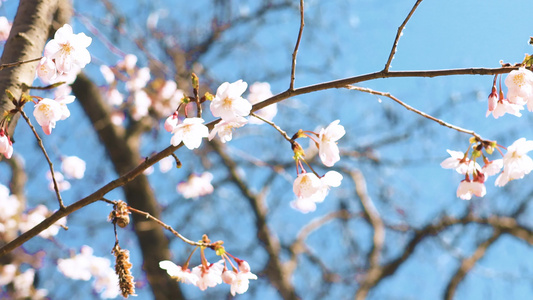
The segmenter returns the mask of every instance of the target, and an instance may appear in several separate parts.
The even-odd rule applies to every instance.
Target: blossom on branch
[[[220,139],[222,143],[225,143],[232,140],[232,131],[234,128],[238,128],[242,127],[247,124],[248,120],[242,117],[237,117],[228,121],[223,119],[215,125],[208,137],[210,141],[218,134]]]
[[[13,153],[13,148],[12,143],[9,137],[2,128],[1,130],[0,128],[0,154],[3,154],[5,158],[10,159]]]
[[[533,141],[528,141],[524,138],[520,138],[507,148],[507,152],[503,158],[503,171],[498,177],[495,182],[495,186],[504,186],[508,182],[515,179],[520,179],[533,170],[533,161],[530,157],[526,155],[529,151],[533,150]]]
[[[183,142],[186,147],[191,150],[199,148],[201,144],[202,138],[209,136],[208,128],[203,124],[204,120],[200,118],[195,117],[191,118],[187,118],[180,124],[176,126],[172,132],[174,134],[171,140],[171,145],[176,146]]]
[[[476,170],[481,168],[477,162],[473,161],[466,156],[464,152],[449,150],[448,148],[447,152],[452,156],[448,158],[441,162],[441,167],[447,169],[454,169],[460,174],[472,174]]]
[[[53,39],[48,42],[45,47],[44,56],[54,60],[56,65],[57,70],[61,73],[68,73],[76,67],[83,68],[92,60],[89,52],[86,48],[91,44],[92,39],[84,34],[85,33],[74,34],[72,28],[68,23],[59,28],[56,32]]]
[[[62,119],[65,112],[63,106],[59,102],[48,98],[44,98],[35,105],[34,109],[33,114],[36,119],[38,123],[42,128],[45,134],[50,135],[53,128],[55,128],[56,122]]]
[[[301,173],[293,183],[293,190],[298,199],[291,201],[291,207],[303,213],[313,212],[316,208],[316,203],[323,202],[325,198],[328,194],[331,187],[338,187],[341,183],[343,176],[339,173],[335,171],[328,171],[323,177],[319,178],[313,173]]]
[[[159,268],[166,270],[169,275],[180,282],[194,285],[198,282],[199,278],[196,274],[191,273],[190,269],[179,266],[168,260],[163,261],[159,262]]]
[[[331,167],[338,161],[340,160],[339,149],[337,145],[337,141],[346,134],[344,127],[341,125],[339,125],[340,120],[336,120],[331,123],[325,129],[321,129],[319,136],[319,142],[318,146],[319,152],[319,156],[324,165]]]
[[[202,264],[193,268],[191,272],[198,277],[198,281],[196,282],[196,286],[203,291],[210,287],[214,287],[217,285],[222,283],[222,277],[221,277],[223,269],[223,260],[221,260],[216,263],[206,266]]]
[[[240,80],[233,83],[224,82],[218,89],[215,97],[210,104],[210,108],[213,116],[220,117],[224,120],[228,120],[229,121],[237,117],[243,117],[248,116],[251,110],[252,106],[247,100],[241,97],[247,87],[247,83]]]
[[[533,109],[533,72],[532,72],[522,67],[517,70],[514,70],[509,73],[505,80],[505,84],[508,89],[507,98],[509,102],[514,104],[521,105],[528,104],[528,108],[531,112]]]
[[[84,173],[86,169],[86,165],[85,161],[76,156],[67,156],[69,157],[64,157],[62,160],[61,169],[64,174],[68,177],[77,179],[81,179],[84,177]]]

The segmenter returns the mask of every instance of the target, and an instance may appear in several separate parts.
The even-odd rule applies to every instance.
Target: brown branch
[[[378,95],[390,98],[407,109],[420,115],[421,116],[436,122],[441,125],[457,131],[471,135],[475,137],[479,142],[484,140],[476,132],[459,127],[432,116],[409,105],[395,97],[389,93],[382,92],[376,91],[366,88],[351,86],[347,86],[346,88],[363,92],[369,93],[374,95]]]
[[[423,0],[417,0],[417,1],[403,22],[398,29],[398,30],[388,59],[383,71],[387,72],[393,59],[396,52],[398,43],[400,38],[402,35],[403,30],[411,17],[414,13],[417,8],[422,1]]]
[[[395,259],[383,265],[376,271],[376,275],[373,281],[364,281],[356,292],[355,299],[365,299],[370,289],[376,286],[385,278],[394,274],[398,269],[414,252],[417,246],[425,239],[429,237],[434,236],[447,229],[453,226],[460,225],[466,225],[472,223],[486,225],[502,232],[502,234],[508,234],[523,240],[533,246],[533,231],[516,223],[517,212],[510,217],[506,216],[492,216],[485,218],[477,217],[471,214],[467,214],[461,218],[443,217],[433,224],[430,224],[419,230],[415,230],[413,236],[404,249],[403,253]],[[523,205],[516,211],[518,212],[522,211]]]
[[[19,111],[26,122],[29,126],[32,131],[38,142],[38,144],[46,159],[48,163],[53,183],[54,188],[59,204],[60,210],[66,209],[65,208],[61,195],[60,194],[60,193],[57,181],[55,177],[55,175],[53,165],[44,147],[42,140],[31,123],[30,119],[28,117],[22,109],[19,110]]]
[[[456,291],[458,286],[466,276],[468,272],[472,269],[479,260],[483,258],[488,248],[496,242],[502,234],[501,230],[495,229],[493,235],[488,239],[479,245],[472,255],[462,261],[460,266],[452,277],[445,291],[444,299],[453,300]]]
[[[362,173],[358,170],[351,172],[351,176],[354,182],[356,193],[361,202],[365,216],[369,221],[374,231],[372,249],[369,256],[370,270],[367,276],[371,278],[372,270],[379,267],[379,261],[385,238],[385,226],[374,204],[368,194],[365,179]]]
[[[292,91],[294,90],[295,73],[296,65],[296,61],[298,50],[301,40],[303,32],[304,25],[304,1],[300,0],[300,24],[298,36],[292,56],[291,76],[289,90]]]

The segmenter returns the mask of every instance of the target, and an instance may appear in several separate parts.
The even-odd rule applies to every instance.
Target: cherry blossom
[[[249,280],[256,280],[257,276],[254,274],[250,272],[237,272],[236,277],[231,284],[230,291],[233,297],[236,293],[238,294],[242,294],[246,292],[248,290],[249,286]]]
[[[206,195],[210,194],[215,190],[211,184],[213,177],[212,173],[205,172],[200,175],[191,174],[186,182],[182,182],[177,185],[177,192],[181,193],[185,199],[197,198]]]
[[[209,266],[205,266],[202,264],[193,268],[191,272],[199,278],[196,284],[200,290],[204,291],[209,287],[214,287],[217,285],[222,283],[222,277],[221,277],[223,269],[223,260],[221,260],[216,263],[212,264]]]
[[[96,292],[100,293],[100,297],[105,298],[116,298],[120,293],[118,282],[118,278],[114,270],[111,266],[111,261],[106,258],[94,256],[92,248],[86,245],[81,248],[80,253],[70,258],[64,259],[58,259],[57,266],[59,271],[65,276],[72,279],[87,281],[94,277],[93,288]]]
[[[77,179],[81,179],[84,177],[84,173],[86,169],[86,165],[85,161],[76,156],[67,156],[62,159],[62,163],[61,168],[62,172],[68,177]]]
[[[42,128],[45,134],[49,135],[55,126],[57,121],[61,120],[64,115],[64,111],[63,107],[59,102],[52,99],[46,98],[42,98],[35,106],[33,114],[36,119],[38,123]]]
[[[115,88],[109,88],[105,93],[107,102],[111,105],[116,106],[120,106],[124,101],[124,96]]]
[[[70,116],[70,112],[67,106],[67,104],[68,104],[72,103],[75,99],[75,96],[69,95],[64,95],[54,99],[60,104],[61,110],[61,116],[60,120],[64,120]]]
[[[48,57],[44,56],[45,57],[42,57],[37,68],[37,75],[42,82],[46,84],[49,84],[55,81],[58,75],[57,73],[57,69],[54,61]]]
[[[152,102],[150,98],[147,93],[143,90],[138,90],[133,93],[133,99],[132,118],[137,121],[146,116],[149,114],[149,109],[151,106]]]
[[[8,39],[11,29],[12,25],[5,16],[0,16],[0,42],[6,41]]]
[[[18,211],[20,207],[20,203],[15,195],[10,195],[9,189],[3,185],[0,184],[0,199],[3,199],[0,202],[0,221],[5,221],[17,215]]]
[[[82,68],[92,60],[90,54],[86,48],[91,44],[92,40],[91,38],[86,36],[84,33],[74,34],[72,28],[68,23],[59,28],[56,32],[53,39],[48,42],[45,47],[45,56],[51,59],[54,59],[57,69],[61,73],[68,73],[76,66]]]
[[[346,134],[344,127],[341,125],[339,125],[340,120],[336,120],[329,124],[325,129],[321,129],[319,136],[319,156],[324,165],[329,167],[333,166],[336,162],[340,160],[339,151],[336,141]]]
[[[209,136],[208,128],[203,124],[204,120],[200,118],[195,117],[191,118],[187,118],[172,131],[173,135],[171,139],[171,145],[176,146],[183,142],[186,147],[191,150],[199,148],[201,144],[202,138]]]
[[[462,181],[459,185],[456,193],[458,197],[464,200],[469,200],[471,199],[473,195],[475,195],[479,197],[483,197],[486,193],[486,188],[483,182],[473,181],[468,180],[470,179],[466,179]]]
[[[171,115],[165,120],[164,127],[166,131],[171,132],[176,128],[179,122],[179,120],[177,112],[175,112]]]
[[[459,151],[447,150],[447,151],[451,157],[446,159],[440,164],[442,168],[449,169],[454,169],[460,174],[468,174],[466,173],[472,174],[474,170],[482,169],[478,163],[471,160],[465,156],[465,153]]]
[[[12,156],[13,152],[13,148],[12,143],[9,137],[4,131],[3,129],[0,129],[0,154],[3,154],[5,158],[10,159]]]
[[[503,159],[495,159],[497,160],[490,161],[486,160],[484,165],[481,170],[483,174],[487,176],[491,176],[495,175],[499,173],[503,167]]]
[[[8,284],[12,282],[16,276],[17,266],[13,264],[5,264],[7,265],[0,266],[0,286],[3,286]]]
[[[174,164],[174,158],[170,156],[167,156],[159,161],[159,169],[161,173],[166,173],[170,171],[173,168]]]
[[[234,128],[238,128],[242,127],[247,124],[248,120],[242,117],[237,117],[230,120],[226,120],[222,119],[221,121],[216,124],[209,135],[209,140],[213,140],[217,133],[222,143],[225,143],[232,140],[232,131]]]
[[[532,72],[522,67],[517,70],[511,71],[507,76],[505,80],[505,84],[508,89],[507,98],[510,103],[521,105],[528,103],[528,108],[531,112],[533,109],[533,104],[529,104],[530,100],[533,100],[533,72]]]
[[[487,118],[491,113],[495,119],[497,119],[502,116],[506,114],[506,113],[514,115],[518,117],[520,117],[523,115],[519,112],[524,109],[522,105],[516,104],[511,102],[504,98],[500,98],[496,103],[495,106],[491,112],[490,107],[487,111],[486,116]]]
[[[503,158],[503,171],[498,177],[495,182],[495,186],[504,186],[509,181],[522,178],[533,170],[533,161],[530,157],[526,155],[529,151],[533,150],[533,141],[528,141],[524,138],[520,138],[507,148],[507,152]]]
[[[266,82],[255,82],[249,87],[250,93],[248,99],[252,105],[258,103],[267,99],[273,96],[270,88],[270,84]],[[270,105],[255,112],[255,114],[259,116],[268,121],[272,121],[272,120],[277,113],[277,103],[275,103]],[[256,118],[252,118],[249,120],[250,124],[264,124],[264,122]]]
[[[149,68],[145,67],[137,70],[131,75],[130,79],[126,82],[125,86],[128,91],[133,92],[138,91],[144,88],[150,79],[151,77]]]
[[[62,173],[55,171],[54,174],[58,188],[60,192],[63,191],[68,190],[71,188],[71,184],[67,181],[65,179]],[[50,181],[48,187],[50,191],[55,191],[55,189],[52,176],[50,171],[49,170],[46,174],[46,178]]]
[[[138,60],[137,56],[133,54],[128,54],[126,55],[125,55],[124,59],[118,62],[117,65],[116,65],[119,70],[128,71],[132,71],[135,67]]]
[[[318,178],[314,173],[301,173],[293,183],[293,190],[297,198],[290,203],[291,207],[303,213],[313,212],[316,208],[316,203],[323,202],[325,198],[328,194],[331,187],[337,187],[340,185],[343,178],[341,174],[335,171],[328,171],[322,178]]]
[[[199,278],[196,274],[191,273],[190,269],[179,266],[168,260],[164,260],[159,263],[159,268],[166,270],[169,275],[173,278],[181,282],[194,285],[198,282]]]
[[[115,79],[115,76],[112,70],[109,66],[105,65],[101,65],[100,67],[100,71],[102,74],[107,84],[111,84],[114,83]]]
[[[210,108],[213,115],[229,121],[237,117],[243,117],[248,116],[251,110],[252,106],[247,100],[241,97],[247,87],[247,83],[240,80],[233,83],[224,82],[218,89],[215,97],[210,104]]]
[[[48,217],[52,213],[43,205],[39,205],[32,210],[26,215],[23,215],[20,223],[19,228],[21,232],[25,232],[31,229],[40,223]],[[66,225],[66,219],[64,216],[55,223],[40,233],[39,232],[39,236],[46,238],[50,238],[58,234],[60,227]]]

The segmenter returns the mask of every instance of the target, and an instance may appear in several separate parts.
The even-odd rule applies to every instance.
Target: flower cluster
[[[491,155],[495,147],[501,154],[500,146],[493,142],[471,140],[471,143],[477,143],[473,148],[471,155],[469,157],[469,150],[465,153],[457,151],[447,150],[451,157],[447,158],[441,163],[441,167],[449,169],[454,169],[459,173],[465,175],[465,179],[461,181],[456,193],[459,198],[466,200],[470,200],[473,195],[483,197],[486,193],[485,181],[490,176],[498,175],[495,181],[495,186],[503,186],[512,180],[520,179],[533,170],[533,160],[526,154],[533,149],[533,141],[528,141],[524,138],[520,138],[507,148],[507,152],[502,159],[489,160],[485,155],[482,150]],[[484,164],[482,168],[475,160],[481,156]]]
[[[499,91],[497,90],[496,85],[497,75],[495,76],[491,93],[488,99],[488,109],[486,114],[487,118],[491,113],[495,119],[496,119],[507,113],[520,117],[521,115],[520,111],[523,110],[526,104],[529,111],[533,111],[533,72],[523,67],[516,70],[511,71],[507,76],[505,80],[505,84],[508,88],[507,97],[505,97],[501,87],[501,80],[500,78]]]
[[[293,136],[292,140],[293,144],[294,158],[297,163],[297,177],[293,184],[293,191],[297,199],[291,202],[291,207],[304,213],[312,212],[316,210],[316,203],[323,202],[331,187],[339,187],[344,176],[335,171],[330,171],[320,178],[315,172],[309,173],[305,170],[302,161],[305,162],[305,155],[304,151],[299,144],[293,140],[302,137],[308,137],[312,139],[318,149],[319,156],[323,164],[328,167],[331,167],[340,160],[339,149],[336,142],[345,135],[345,130],[339,120],[335,120],[325,128],[320,129],[319,133],[303,131],[301,130]]]
[[[72,28],[68,23],[59,28],[56,32],[53,39],[48,42],[45,46],[44,55],[37,68],[37,74],[41,81],[48,84],[63,81],[71,84],[74,80],[76,75],[91,61],[91,57],[87,47],[91,44],[92,39],[83,33],[74,34]]]
[[[238,265],[236,268],[229,259],[225,258],[215,263],[209,263],[205,259],[203,263],[191,269],[188,268],[186,263],[184,266],[179,266],[169,260],[161,261],[158,266],[163,269],[173,278],[183,283],[191,284],[196,286],[203,291],[210,287],[215,287],[223,282],[230,285],[230,291],[233,296],[236,294],[243,294],[249,289],[249,280],[256,280],[257,276],[251,272],[249,264],[246,261],[234,258]],[[226,264],[227,260],[232,266],[232,270],[228,269]]]

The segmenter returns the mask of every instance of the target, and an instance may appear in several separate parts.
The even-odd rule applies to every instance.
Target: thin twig
[[[417,0],[417,1],[411,10],[408,15],[398,29],[398,31],[393,44],[389,57],[383,71],[387,72],[393,59],[396,52],[399,40],[402,35],[403,30],[411,17],[414,13],[417,8],[422,1],[423,0]]]
[[[408,110],[412,111],[426,118],[436,122],[443,126],[450,128],[463,133],[469,134],[475,137],[479,141],[483,141],[480,135],[473,131],[462,128],[451,124],[430,115],[417,109],[416,109],[395,97],[389,93],[381,92],[372,90],[367,88],[363,88],[354,86],[346,86],[347,89],[355,90],[368,93],[375,95],[378,95],[390,98],[404,107]]]
[[[194,246],[203,247],[208,247],[211,245],[207,244],[193,241],[188,239],[175,230],[170,226],[161,221],[150,214],[146,212],[138,210],[129,206],[128,207],[129,210],[138,214],[144,215],[146,218],[156,222],[157,223],[174,234],[176,236],[186,243]]]
[[[293,91],[294,89],[295,74],[296,62],[297,54],[300,42],[301,42],[302,35],[304,26],[304,1],[300,0],[300,26],[298,35],[295,47],[292,56],[292,60],[291,75],[289,91]]]
[[[3,64],[0,65],[0,70],[2,70],[6,68],[14,67],[27,63],[38,61],[42,59],[42,57],[37,58],[28,60],[11,63]]]
[[[286,132],[279,127],[279,126],[272,122],[265,119],[254,113],[250,113],[250,115],[261,120],[262,121],[268,124],[274,128],[288,141],[292,143],[291,140],[291,139]]]
[[[60,209],[60,210],[64,210],[65,208],[63,201],[61,197],[58,185],[55,177],[53,165],[45,149],[41,139],[35,129],[31,123],[30,119],[28,117],[22,109],[19,110],[19,111],[31,129],[35,136],[38,142],[38,144],[44,155],[49,165],[55,192],[59,203]]]

